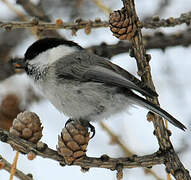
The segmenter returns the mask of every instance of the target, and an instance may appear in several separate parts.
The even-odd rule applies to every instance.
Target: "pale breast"
[[[38,83],[41,89],[45,95],[55,107],[69,117],[74,119],[78,119],[82,118],[90,121],[93,120],[100,120],[104,118],[108,118],[112,114],[118,113],[122,111],[132,104],[124,95],[116,92],[116,87],[108,87],[100,83],[90,82],[79,82],[75,81],[67,80],[61,84],[56,84],[52,82],[48,82],[44,83],[44,82]]]

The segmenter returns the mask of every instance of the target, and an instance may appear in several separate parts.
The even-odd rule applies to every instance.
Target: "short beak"
[[[13,66],[15,69],[25,69],[26,68],[26,64],[24,59],[22,58],[14,58],[10,60],[10,62]]]

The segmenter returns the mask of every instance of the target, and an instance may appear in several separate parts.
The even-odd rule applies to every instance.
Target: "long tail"
[[[136,104],[150,110],[151,111],[166,119],[167,120],[175,126],[185,131],[185,129],[188,129],[185,126],[171,115],[169,113],[162,109],[158,106],[139,96],[133,93],[129,98],[133,100]]]

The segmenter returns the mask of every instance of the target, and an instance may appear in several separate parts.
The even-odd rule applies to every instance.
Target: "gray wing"
[[[82,81],[91,81],[103,83],[120,87],[122,87],[134,90],[141,93],[142,94],[150,97],[157,96],[157,94],[148,87],[142,84],[140,80],[137,79],[132,75],[123,69],[107,60],[103,58],[93,54],[90,54],[84,51],[80,51],[82,52],[77,52],[63,58],[58,61],[55,67],[56,67],[56,74],[58,78],[71,79]]]

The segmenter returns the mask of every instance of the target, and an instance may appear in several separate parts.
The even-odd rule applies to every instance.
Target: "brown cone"
[[[16,95],[12,94],[9,94],[5,96],[2,101],[1,106],[0,108],[2,113],[6,116],[11,118],[15,118],[17,114],[21,112],[20,107],[20,101],[18,97]]]
[[[133,23],[131,18],[128,14],[124,9],[116,11],[115,11],[110,14],[109,22],[110,24],[110,29],[113,33],[113,35],[121,40],[126,40],[126,39],[130,40],[135,36],[137,29],[135,23]]]
[[[42,136],[42,132],[43,126],[42,128],[41,123],[39,118],[36,114],[32,112],[25,111],[22,113],[20,113],[16,116],[18,117],[14,119],[12,126],[10,129],[10,133],[11,133],[16,136],[18,136],[33,143],[37,143],[41,138]]]
[[[65,160],[67,164],[71,164],[76,160],[83,158],[86,154],[86,151],[89,140],[90,139],[89,134],[87,130],[87,128],[83,127],[79,122],[75,121],[70,121],[72,122],[67,123],[66,127],[62,129],[61,136],[58,137],[58,144],[57,149],[59,154],[64,157]]]
[[[7,95],[3,97],[0,107],[0,128],[2,128],[6,130],[9,130],[12,125],[13,120],[17,115],[17,114],[21,112],[20,104],[20,100],[18,96],[17,98],[17,95],[13,94],[7,94]]]

